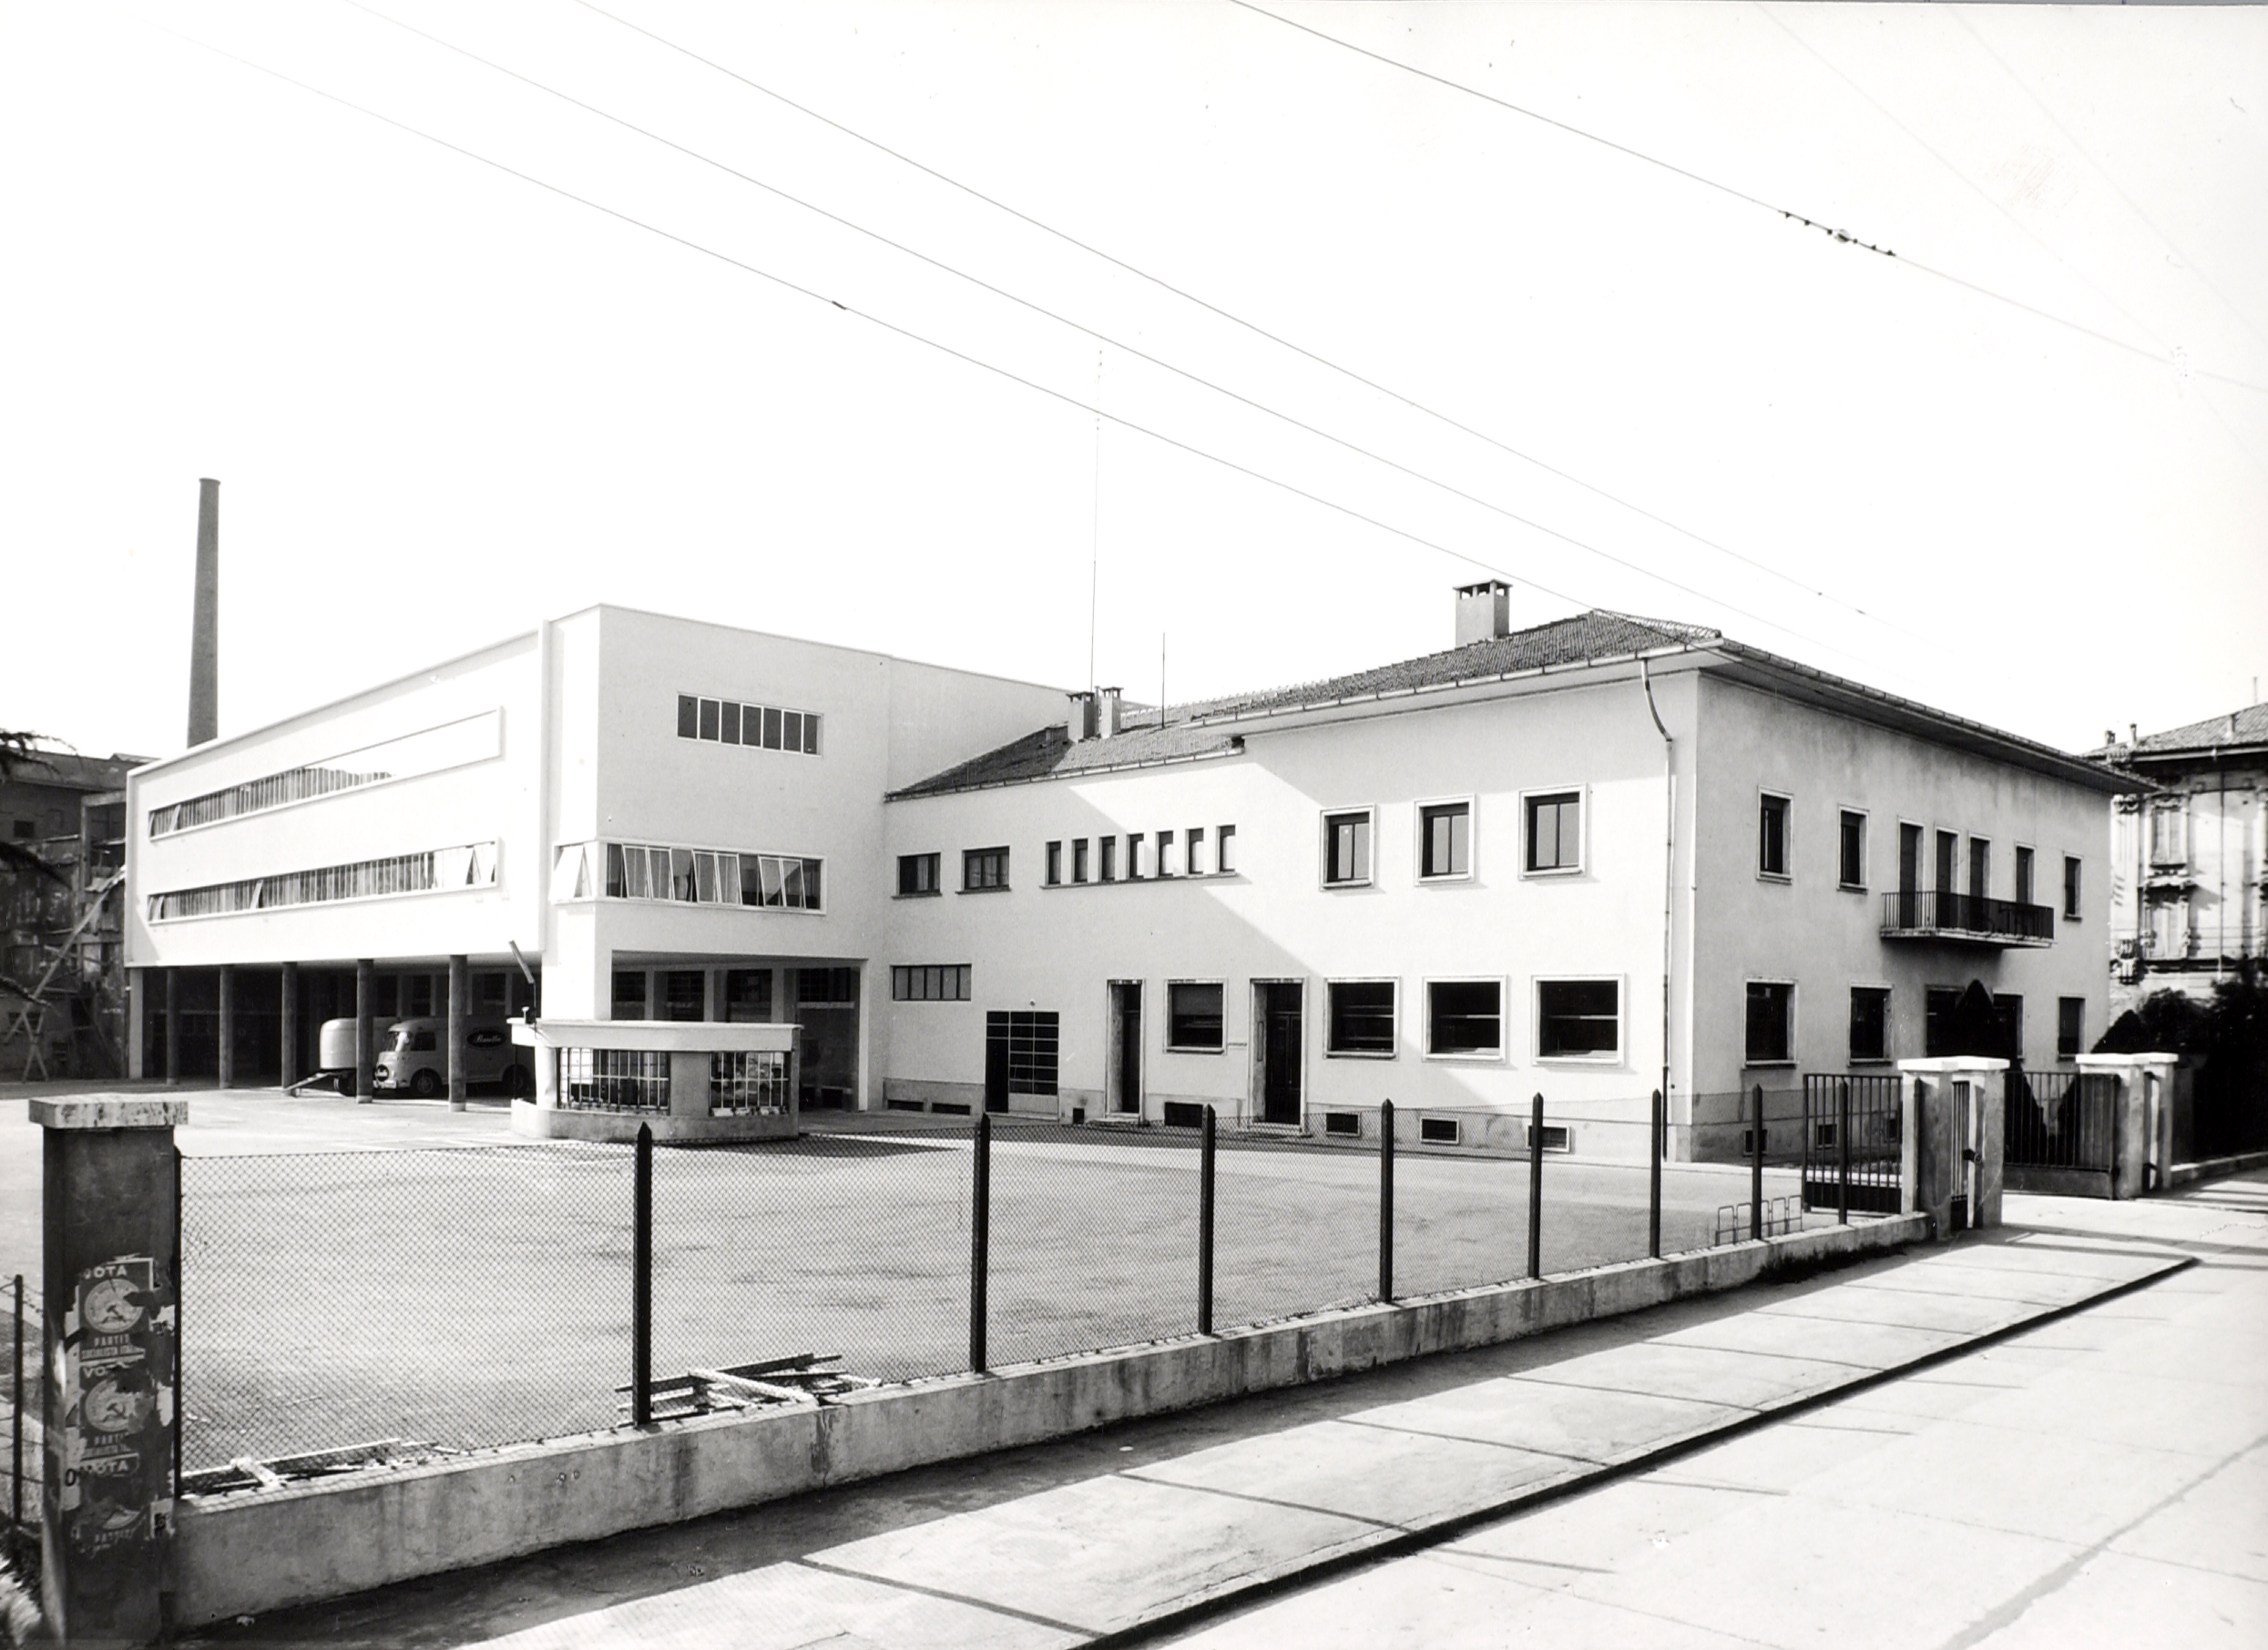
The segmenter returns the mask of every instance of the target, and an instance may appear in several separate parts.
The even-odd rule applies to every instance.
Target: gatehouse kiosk
[[[536,1095],[512,1104],[511,1127],[523,1135],[587,1141],[631,1142],[643,1124],[659,1144],[691,1144],[793,1137],[798,1133],[799,1027],[792,1024],[543,1019],[515,1023],[514,1043],[535,1049]]]

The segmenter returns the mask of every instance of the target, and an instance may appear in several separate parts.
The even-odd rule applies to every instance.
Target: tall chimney
[[[1462,647],[1476,642],[1501,637],[1509,634],[1509,584],[1494,579],[1456,586],[1456,646]]]
[[[200,480],[187,741],[191,748],[215,739],[218,733],[218,499],[220,482],[209,478]]]

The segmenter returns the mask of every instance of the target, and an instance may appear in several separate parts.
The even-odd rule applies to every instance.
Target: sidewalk
[[[1527,1531],[1727,1450],[1762,1449],[1756,1490],[1781,1502],[1819,1467],[1783,1437],[1847,1439],[1815,1406],[1916,1405],[1938,1414],[1946,1391],[2023,1411],[2006,1377],[2077,1324],[2158,1322],[2172,1300],[2183,1341],[2154,1355],[2182,1368],[2208,1350],[2254,1375],[2268,1324],[2256,1272],[2193,1284],[2192,1259],[2229,1248],[2228,1227],[2268,1265],[2268,1220],[2225,1206],[2264,1190],[2242,1183],[2140,1206],[2010,1199],[2033,1225],[1792,1285],[1762,1287],[1531,1340],[879,1482],[297,1611],[204,1635],[206,1642],[540,1645],[731,1643],[754,1646],[1070,1645],[1197,1625],[1209,1644],[1513,1642],[1500,1614],[1510,1598],[1570,1607],[1554,1584],[1614,1565],[1584,1558],[1579,1530],[1568,1554],[1516,1571],[1467,1552],[1499,1531]],[[2049,1436],[2037,1472],[2006,1451],[1983,1452],[1992,1471],[1937,1492],[1951,1504],[2018,1501],[2058,1516],[2086,1498],[2069,1464],[2070,1436]],[[2114,1404],[2137,1451],[2152,1432],[2219,1448],[2263,1400],[2216,1386],[2164,1412]],[[1775,1574],[1800,1571],[1800,1527],[1760,1555]],[[2072,1374],[2085,1394],[2135,1382],[2116,1362]],[[1880,1625],[1904,1619],[1895,1585],[1865,1606]],[[1454,1615],[1458,1594],[1492,1600],[1485,1622]],[[1948,1361],[1994,1363],[1985,1384],[1947,1373]],[[1927,1481],[1902,1472],[1885,1480],[1905,1495],[1927,1496]],[[1421,1633],[1422,1601],[1446,1598],[1452,1614]],[[1884,1393],[1926,1380],[1929,1396],[1885,1400]],[[1869,1421],[1869,1449],[1898,1434]]]

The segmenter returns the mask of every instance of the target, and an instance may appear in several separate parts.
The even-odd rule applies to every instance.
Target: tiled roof
[[[2268,742],[2268,704],[2258,704],[2143,738],[2132,749],[2132,754],[2139,757],[2197,750],[2208,750],[2216,746],[2244,745]]]
[[[14,760],[12,778],[18,782],[86,791],[123,789],[126,772],[149,759],[132,756],[90,757],[36,744]]]
[[[1590,663],[1665,648],[1721,641],[1717,630],[1601,611],[1594,611],[1495,638],[1323,680],[1170,707],[1162,715],[1152,708],[1135,711],[1113,738],[1071,742],[1062,723],[1050,726],[892,794],[897,798],[914,798],[1078,774],[1192,759],[1231,751],[1241,742],[1234,724],[1241,719]]]

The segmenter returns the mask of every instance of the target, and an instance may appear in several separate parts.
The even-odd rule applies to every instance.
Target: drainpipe
[[[1664,770],[1666,797],[1660,1084],[1663,1105],[1663,1125],[1666,1130],[1670,1111],[1670,1046],[1672,934],[1675,871],[1675,820],[1676,791],[1672,739],[1660,716],[1651,689],[1648,660],[1640,657],[1641,680],[1651,718],[1664,743]]]

